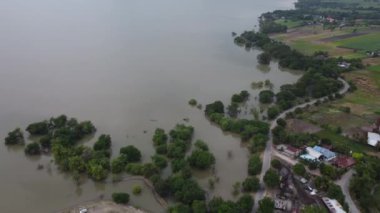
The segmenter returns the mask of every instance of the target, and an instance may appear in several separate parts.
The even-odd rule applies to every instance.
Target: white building
[[[324,203],[328,209],[330,213],[346,213],[346,212],[338,201],[334,199],[326,198],[328,197],[323,197],[322,199]]]
[[[380,135],[376,133],[370,132],[368,132],[367,137],[367,142],[369,145],[374,146],[374,147],[378,145],[380,141]]]

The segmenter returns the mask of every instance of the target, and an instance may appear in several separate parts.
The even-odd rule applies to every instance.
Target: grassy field
[[[352,7],[356,7],[356,4],[358,7],[367,8],[380,8],[380,6],[379,2],[364,0],[323,0],[320,2],[333,2],[346,4],[348,6]]]
[[[354,152],[364,152],[371,151],[371,148],[364,144],[359,143],[349,139],[345,137],[330,131],[326,130],[323,130],[319,132],[318,131],[317,135],[322,138],[327,138],[331,140],[333,145],[342,145],[350,147],[350,149]]]
[[[350,38],[342,40],[334,43],[338,46],[339,46],[347,48],[362,50],[368,51],[372,51],[379,50],[380,48],[380,33],[373,33],[365,35]]]
[[[284,25],[288,27],[288,29],[297,27],[302,26],[303,22],[304,21],[296,21],[281,19],[277,19],[275,22],[279,24]]]
[[[375,66],[371,66],[367,69],[370,71],[375,72],[380,72],[380,65],[373,65]]]
[[[317,51],[327,51],[332,56],[338,57],[341,56],[345,58],[363,58],[367,57],[364,50],[360,50],[347,48],[342,48],[338,46],[345,46],[339,42],[345,41],[349,39],[343,39],[347,35],[352,35],[353,30],[356,29],[358,33],[364,34],[369,33],[370,34],[364,36],[374,37],[375,39],[369,40],[374,42],[376,41],[376,35],[380,34],[380,27],[377,31],[367,27],[349,27],[341,29],[337,29],[333,31],[329,30],[324,30],[322,26],[318,25],[314,26],[307,26],[299,27],[295,28],[287,33],[278,34],[271,37],[275,39],[285,42],[293,48],[305,54],[310,55]],[[349,38],[352,39],[362,37],[360,36]],[[362,38],[358,40],[363,43]],[[378,32],[373,34],[372,31]],[[364,37],[364,41],[366,41],[366,37]],[[347,41],[348,44],[351,41]],[[376,46],[375,44],[370,46]]]
[[[297,40],[292,42],[291,41],[291,46],[294,48],[307,55],[312,55],[314,52],[319,51],[327,51],[327,52],[331,51],[334,47],[328,45],[322,44],[316,44],[311,42],[307,40]]]

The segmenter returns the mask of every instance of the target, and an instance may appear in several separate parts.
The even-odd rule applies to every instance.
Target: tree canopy
[[[265,173],[264,178],[264,183],[265,183],[267,187],[272,188],[278,187],[280,183],[280,178],[278,174],[275,170],[271,169],[270,169]]]
[[[12,131],[8,133],[8,135],[5,139],[5,145],[9,145],[24,144],[24,137],[22,132],[20,128],[17,128]]]

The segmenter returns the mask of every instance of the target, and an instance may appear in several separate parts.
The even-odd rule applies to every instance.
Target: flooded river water
[[[234,44],[231,33],[254,28],[261,13],[276,9],[292,8],[292,0],[238,0],[93,0],[1,0],[0,6],[0,135],[3,139],[8,132],[16,127],[25,128],[28,123],[63,114],[83,120],[91,120],[98,129],[96,136],[104,132],[112,136],[114,153],[122,146],[133,144],[142,150],[144,161],[149,161],[154,151],[151,140],[154,129],[158,127],[169,129],[189,118],[189,124],[195,127],[195,139],[204,139],[216,157],[216,175],[221,179],[212,193],[230,199],[233,182],[244,180],[247,175],[247,162],[248,150],[241,144],[240,139],[224,133],[205,118],[203,111],[188,106],[188,100],[194,98],[204,105],[218,99],[229,103],[231,94],[247,89],[254,98],[258,92],[250,89],[251,82],[270,79],[276,91],[282,84],[295,82],[301,74],[280,70],[275,62],[267,69],[258,68],[256,57],[259,51],[248,52]],[[53,212],[103,195],[107,197],[114,191],[130,191],[134,182],[123,182],[116,184],[93,183],[90,179],[78,188],[70,177],[57,171],[49,156],[38,158],[27,158],[22,149],[9,149],[3,145],[0,149],[0,212]],[[146,188],[145,193],[137,197],[132,196],[131,203],[153,212],[163,211]],[[202,186],[207,186],[208,174],[196,174]],[[38,163],[45,166],[43,170],[36,170]],[[92,140],[86,143],[91,145]]]

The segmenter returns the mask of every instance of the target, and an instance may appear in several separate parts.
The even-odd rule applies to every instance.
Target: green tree
[[[86,169],[86,165],[83,159],[79,156],[73,156],[68,159],[69,169],[71,171],[75,171],[79,173],[84,172]]]
[[[111,139],[110,135],[106,135],[102,134],[103,135],[100,135],[98,139],[95,143],[93,147],[95,151],[96,150],[109,150],[111,147]]]
[[[259,133],[260,134],[255,134],[252,138],[250,145],[251,154],[252,153],[258,153],[264,151],[266,146],[266,141],[267,143],[268,137],[266,135]]]
[[[270,198],[268,197],[264,197],[263,199],[259,201],[259,205],[258,212],[261,213],[273,213],[274,211],[274,201]]]
[[[196,200],[194,201],[193,202],[191,206],[192,210],[193,213],[206,213],[207,211],[207,209],[205,201],[202,201]]]
[[[41,137],[39,141],[40,144],[42,148],[46,149],[50,149],[51,147],[52,140],[51,136],[47,135],[45,135]]]
[[[287,124],[286,120],[285,120],[281,118],[277,120],[277,125],[284,127],[286,127]]]
[[[273,159],[271,162],[271,166],[276,169],[278,169],[278,170],[282,168],[282,166],[281,162],[277,159]]]
[[[259,95],[259,99],[260,103],[268,104],[273,102],[273,99],[274,95],[273,91],[269,90],[264,90],[260,92]]]
[[[305,176],[306,172],[306,170],[303,164],[298,163],[294,165],[293,168],[293,172],[297,175],[301,176]]]
[[[267,187],[272,188],[278,187],[280,183],[280,178],[278,174],[275,170],[271,169],[270,169],[265,173],[264,178],[264,183],[265,183]]]
[[[248,167],[248,171],[249,175],[256,175],[260,173],[262,168],[262,162],[259,156],[257,155],[252,155],[249,160]]]
[[[216,102],[206,105],[205,112],[206,115],[209,116],[214,113],[217,113],[224,114],[224,104],[220,101],[214,101]]]
[[[160,155],[154,155],[153,157],[152,155],[152,160],[155,165],[160,168],[163,169],[167,166],[167,161],[165,157]]]
[[[188,105],[195,106],[197,105],[197,101],[194,99],[190,99],[188,103],[190,104]]]
[[[236,204],[242,213],[250,213],[252,210],[254,203],[254,201],[251,195],[247,194],[244,195],[242,195],[238,200]]]
[[[31,135],[43,135],[48,133],[49,131],[48,125],[47,121],[43,121],[41,122],[33,123],[29,125],[28,126],[26,129]]]
[[[183,160],[185,159],[180,159],[176,158],[178,159],[173,159],[171,162],[171,166],[173,174],[174,173],[178,172],[183,168],[184,168],[188,166],[187,161]]]
[[[203,141],[201,140],[197,140],[194,144],[195,147],[199,149],[204,151],[208,151],[209,149],[208,145]]]
[[[263,65],[268,65],[270,63],[271,59],[271,55],[269,53],[265,52],[262,53],[257,56],[257,58],[259,63]]]
[[[120,193],[113,193],[112,196],[113,201],[118,204],[127,204],[129,201],[130,197],[128,193],[118,192]]]
[[[39,144],[35,142],[31,143],[26,146],[24,152],[25,150],[25,154],[30,155],[38,155],[42,152],[41,151]]]
[[[320,164],[320,170],[321,174],[326,176],[332,179],[332,180],[336,180],[338,178],[338,174],[336,169],[333,166],[325,164],[321,163],[323,164]]]
[[[111,164],[112,172],[116,174],[117,173],[118,173],[122,172],[125,168],[128,162],[127,156],[122,154],[122,155],[119,156],[111,161]]]
[[[132,192],[134,195],[140,195],[142,192],[142,187],[139,185],[135,185],[134,187],[133,185]]]
[[[49,122],[50,125],[55,128],[60,128],[65,126],[67,122],[67,116],[65,115],[61,115],[59,116],[54,118],[54,117],[51,118]]]
[[[233,102],[231,105],[227,106],[227,112],[230,117],[235,118],[236,118],[239,112],[239,105],[237,103]]]
[[[128,162],[137,162],[141,160],[141,153],[136,147],[132,145],[127,145],[129,146],[123,147],[120,150],[120,154],[123,154],[127,156]]]
[[[16,128],[16,129],[8,133],[8,135],[5,139],[5,144],[7,145],[24,144],[24,137],[22,132],[20,128]]]
[[[210,152],[197,149],[198,150],[194,150],[188,158],[189,165],[192,167],[199,169],[207,169],[212,165],[215,163],[215,158]]]
[[[246,192],[255,192],[259,190],[260,188],[260,182],[258,178],[256,177],[249,177],[245,179],[242,184],[243,190]]]
[[[160,128],[157,128],[155,131],[154,136],[153,134],[153,139],[152,139],[154,143],[155,146],[159,146],[165,144],[166,144],[166,143],[168,139],[168,137],[164,130]]]
[[[169,207],[169,208],[168,212],[171,213],[191,213],[191,208],[187,205],[180,203],[178,204],[177,204],[174,206]]]
[[[308,205],[304,207],[301,211],[301,213],[328,213],[326,209],[323,207],[318,206],[314,205]]]
[[[277,106],[272,106],[274,107],[269,107],[267,111],[267,114],[269,119],[273,119],[277,117],[279,115],[280,111],[279,107]]]
[[[95,163],[89,163],[87,167],[88,167],[88,172],[89,176],[93,178],[94,180],[99,181],[106,179],[106,178],[108,175],[108,171],[100,165]]]

